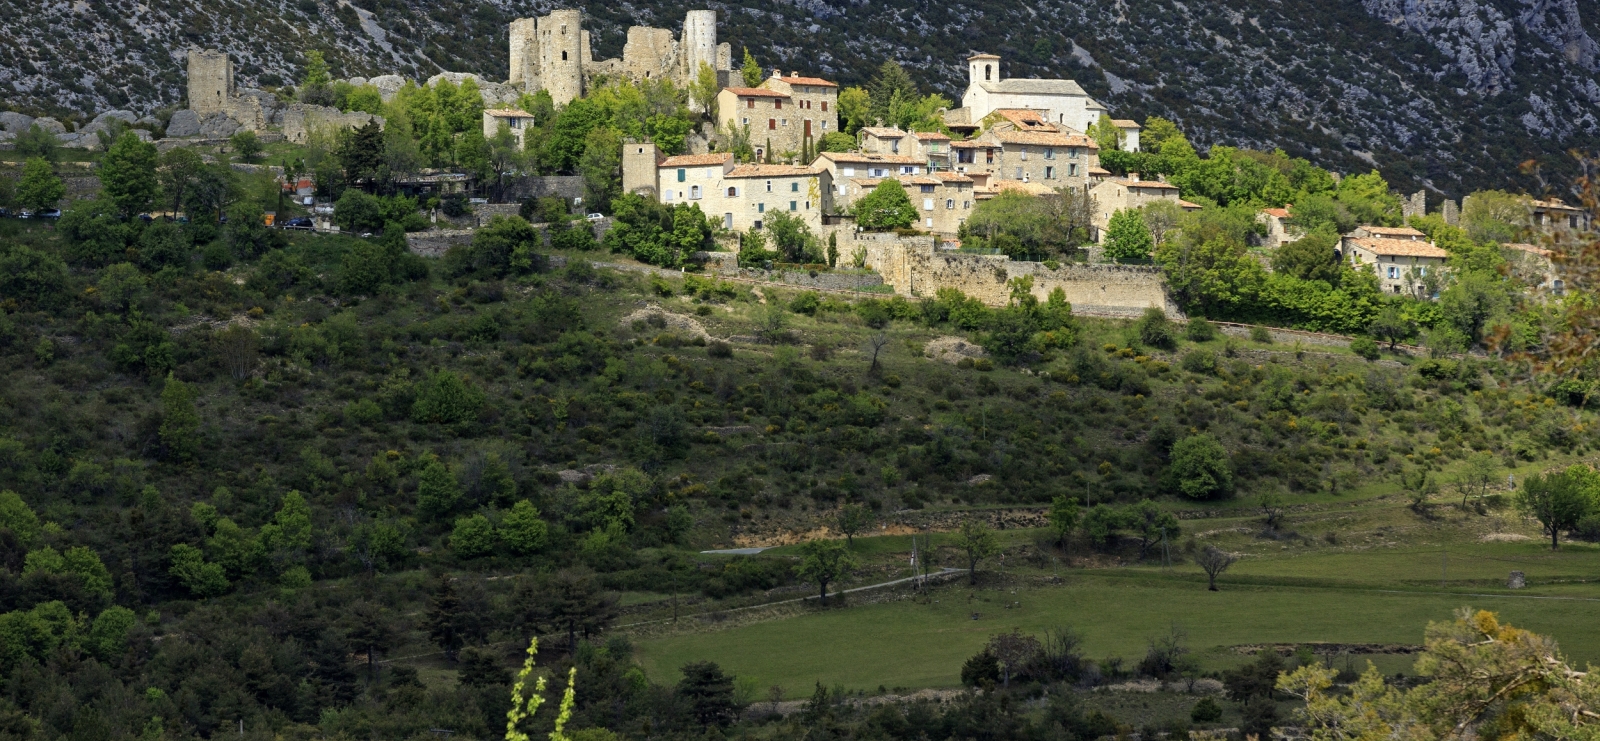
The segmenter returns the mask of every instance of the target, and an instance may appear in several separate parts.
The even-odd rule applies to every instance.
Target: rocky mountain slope
[[[1567,152],[1600,150],[1600,12],[1572,0],[1051,0],[1029,3],[994,0],[789,0],[693,3],[720,11],[719,38],[750,46],[763,65],[813,71],[847,83],[861,83],[885,56],[900,60],[925,86],[958,100],[965,81],[964,55],[979,50],[1002,54],[1008,76],[1073,76],[1121,117],[1169,116],[1201,143],[1281,148],[1336,169],[1355,172],[1377,166],[1399,187],[1425,186],[1455,196],[1476,187],[1539,187],[1517,164],[1537,157],[1546,177],[1558,182],[1576,169]],[[0,108],[81,115],[115,107],[144,112],[182,101],[184,49],[193,44],[228,49],[236,60],[242,84],[272,86],[293,80],[305,49],[324,49],[339,76],[395,73],[423,79],[441,70],[476,72],[494,80],[506,77],[506,23],[573,3],[536,0],[175,0],[159,4],[127,0],[75,1],[0,0]],[[582,2],[599,59],[619,54],[629,24],[680,27],[683,5],[665,0],[633,0],[617,3]]]

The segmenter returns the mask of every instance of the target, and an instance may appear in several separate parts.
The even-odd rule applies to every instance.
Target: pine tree
[[[765,79],[762,68],[751,54],[747,46],[744,50],[743,62],[740,72],[746,87],[758,87]]]
[[[176,378],[169,372],[161,395],[162,417],[158,432],[161,441],[169,456],[176,460],[187,461],[194,458],[198,450],[199,441],[196,436],[201,423],[194,406],[195,391],[192,386]]]
[[[465,633],[459,619],[461,614],[460,601],[449,575],[441,575],[438,587],[430,599],[424,625],[431,640],[439,646],[449,660],[454,661],[465,642]]]

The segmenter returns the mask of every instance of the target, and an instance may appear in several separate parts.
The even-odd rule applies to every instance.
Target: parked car
[[[284,223],[284,228],[303,229],[310,229],[314,227],[313,221],[308,217],[294,217]]]
[[[61,217],[62,213],[60,209],[49,209],[39,213],[37,217],[47,219],[57,219]]]
[[[33,218],[34,215],[32,211],[28,210],[21,210],[18,214],[17,218],[24,219],[28,219]]]
[[[590,213],[585,217],[589,221],[598,221],[604,218],[603,214],[599,213]]]
[[[6,218],[11,216],[9,209],[4,208],[0,208],[0,218]]]

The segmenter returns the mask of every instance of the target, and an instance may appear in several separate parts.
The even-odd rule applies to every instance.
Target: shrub
[[[716,358],[731,358],[733,354],[732,349],[730,344],[721,340],[712,340],[707,347],[707,353],[709,357]]]
[[[1352,339],[1350,345],[1350,349],[1357,355],[1369,361],[1374,361],[1378,359],[1380,355],[1378,344],[1372,337],[1361,336]]]
[[[820,296],[815,292],[804,292],[796,296],[790,303],[790,310],[798,314],[811,315],[815,315],[821,305]]]
[[[465,193],[457,192],[444,195],[440,201],[440,208],[446,216],[453,218],[463,217],[472,213],[468,197]]]
[[[1181,360],[1181,367],[1187,371],[1200,374],[1215,374],[1217,370],[1217,359],[1215,354],[1209,350],[1196,348],[1185,353]]]
[[[1201,699],[1191,710],[1191,720],[1198,723],[1208,723],[1215,722],[1221,719],[1223,710],[1221,706],[1212,698],[1208,696]]]
[[[1139,341],[1146,345],[1170,351],[1176,343],[1171,323],[1161,309],[1154,307],[1146,308],[1144,313],[1136,325]]]
[[[1179,490],[1184,495],[1193,499],[1214,499],[1230,494],[1233,488],[1233,473],[1227,451],[1216,439],[1206,434],[1199,434],[1180,440],[1173,446],[1171,470]]]
[[[1215,339],[1218,333],[1215,326],[1203,318],[1193,318],[1188,323],[1185,333],[1187,339],[1194,342],[1206,342]]]
[[[1273,341],[1271,333],[1267,328],[1259,326],[1255,326],[1250,329],[1249,337],[1252,341],[1263,344],[1272,344]]]

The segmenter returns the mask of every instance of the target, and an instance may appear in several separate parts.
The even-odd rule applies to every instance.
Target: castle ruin
[[[297,104],[286,106],[272,93],[254,88],[235,88],[234,69],[228,53],[219,50],[190,48],[187,54],[188,76],[188,108],[175,112],[167,126],[166,137],[216,139],[225,138],[240,130],[263,132],[270,128],[281,127],[286,138],[295,142],[304,142],[314,128],[357,128],[375,119],[382,126],[384,118],[361,112],[342,113],[337,109],[313,105]]]
[[[621,59],[593,60],[590,34],[582,28],[580,10],[559,10],[538,18],[522,18],[511,22],[509,38],[510,76],[507,84],[524,92],[548,91],[556,105],[564,105],[583,95],[590,82],[598,75],[622,75],[637,81],[665,79],[682,88],[693,82],[704,64],[721,73],[731,70],[731,44],[717,42],[715,10],[688,10],[680,37],[674,38],[671,30],[638,26],[630,27]]]
[[[229,101],[235,96],[233,66],[227,53],[216,50],[190,48],[187,53],[189,109],[203,115],[226,111]]]

